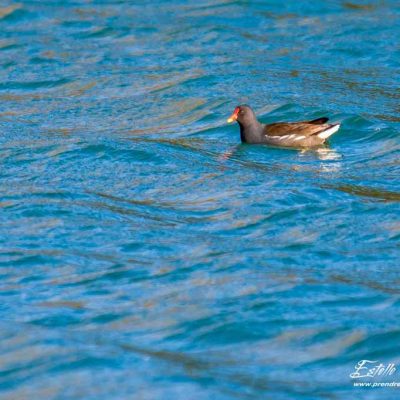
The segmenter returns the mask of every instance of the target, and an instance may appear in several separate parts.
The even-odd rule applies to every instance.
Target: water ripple
[[[0,5],[0,188],[0,312],[0,391],[3,398],[90,399],[151,398],[198,399],[267,398],[376,398],[378,391],[358,392],[349,377],[359,359],[373,359],[386,364],[399,362],[398,340],[399,280],[399,131],[398,52],[394,51],[399,32],[397,4],[392,0],[365,4],[357,1],[317,2],[249,2],[226,0],[189,2],[66,1],[27,1]],[[226,124],[226,118],[239,103],[250,103],[263,122],[311,119],[327,115],[342,126],[325,147],[302,151],[240,144],[239,127]],[[396,392],[383,387],[378,398],[396,399]]]

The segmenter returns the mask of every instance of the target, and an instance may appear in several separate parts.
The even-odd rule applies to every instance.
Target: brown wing
[[[316,123],[316,121],[308,121],[306,122],[282,123],[276,123],[265,125],[264,130],[265,134],[269,136],[282,136],[294,134],[307,137],[315,135],[328,129],[332,126],[324,123]]]

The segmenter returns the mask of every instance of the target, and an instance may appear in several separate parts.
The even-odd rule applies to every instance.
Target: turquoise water
[[[399,389],[355,388],[349,375],[362,358],[400,365],[400,247],[400,175],[399,8],[396,0],[376,1],[177,1],[69,0],[0,2],[0,318],[0,397],[6,399],[346,399],[399,399]],[[311,119],[326,115],[343,124],[328,148],[310,152],[239,144],[239,127],[224,122],[238,103],[250,103],[264,122]],[[400,369],[393,377],[381,381],[400,381]]]

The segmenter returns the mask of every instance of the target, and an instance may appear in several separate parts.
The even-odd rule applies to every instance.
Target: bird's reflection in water
[[[327,146],[323,146],[325,147],[320,147],[313,149],[305,149],[300,152],[301,155],[307,154],[311,154],[316,156],[319,160],[324,161],[334,161],[342,159],[342,155],[335,150],[332,149]]]
[[[336,161],[342,159],[342,155],[335,150],[332,149],[327,146],[322,146],[324,147],[299,149],[299,153],[301,157],[307,156],[313,158],[316,156],[319,160],[324,161]],[[228,149],[218,156],[218,161],[224,161],[229,159],[233,157],[242,147],[241,143],[237,145],[233,146]]]
[[[339,161],[342,160],[342,155],[335,150],[327,146],[317,148],[313,149],[305,149],[300,152],[300,157],[304,157],[306,156],[314,159],[316,158],[324,162],[320,164],[319,171],[325,173],[332,173],[340,171],[343,164]]]
[[[226,150],[221,154],[219,155],[217,159],[222,162],[227,160],[231,159],[234,154],[238,152],[238,151],[241,146],[240,144],[233,146]]]
[[[324,162],[319,165],[320,172],[328,173],[337,172],[343,167],[341,161],[343,156],[338,152],[325,145],[317,148],[299,149],[298,150],[299,157],[303,158],[307,158],[314,161],[316,158]],[[222,153],[218,155],[217,160],[223,163],[229,160],[239,161],[238,156],[243,148],[242,143],[229,148]],[[297,165],[293,170],[301,170],[308,169],[306,165]],[[249,161],[239,160],[243,163],[248,164]],[[260,167],[264,165],[256,163]],[[290,150],[295,150],[292,147]],[[276,165],[277,169],[280,168]],[[250,160],[250,164],[253,164]]]

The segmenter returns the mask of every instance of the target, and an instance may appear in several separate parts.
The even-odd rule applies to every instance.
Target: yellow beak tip
[[[234,121],[234,119],[233,118],[229,118],[228,120],[227,118],[227,123],[230,123]]]

